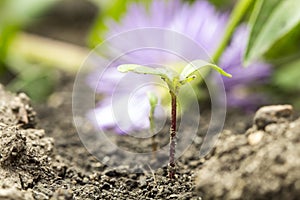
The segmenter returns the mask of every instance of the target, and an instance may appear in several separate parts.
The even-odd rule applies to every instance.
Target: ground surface
[[[225,128],[220,137],[215,149],[205,158],[199,159],[198,154],[202,139],[202,128],[196,138],[194,143],[177,162],[177,180],[171,181],[166,177],[167,172],[166,166],[152,171],[143,167],[137,166],[133,167],[138,173],[128,173],[128,165],[124,164],[115,168],[108,167],[99,161],[86,150],[82,144],[73,125],[71,103],[72,79],[63,77],[56,91],[49,99],[47,103],[31,107],[29,99],[23,94],[16,95],[6,92],[0,85],[0,200],[55,199],[199,199],[298,199],[300,194],[300,119],[290,119],[289,112],[280,112],[260,115],[262,120],[252,120],[253,115],[245,115],[235,112],[229,114],[225,124]],[[82,45],[86,44],[85,39],[97,11],[95,7],[83,0],[76,2],[69,0],[56,7],[42,19],[37,19],[37,23],[28,28],[29,32]],[[201,126],[205,128],[209,115],[203,114]],[[129,147],[131,141],[118,139],[119,143],[123,143]],[[113,153],[104,159],[115,163]],[[104,144],[97,140],[97,146],[101,148]],[[162,144],[169,138],[161,137]],[[189,130],[185,129],[184,135],[189,135]],[[145,141],[141,146],[150,144]]]
[[[201,134],[197,137],[195,142],[191,147],[177,162],[178,169],[176,180],[171,181],[166,177],[167,171],[165,167],[150,171],[138,166],[134,167],[141,173],[128,173],[128,165],[124,164],[114,168],[105,165],[89,154],[82,144],[72,123],[71,96],[71,80],[61,80],[69,83],[51,96],[47,104],[36,106],[38,120],[35,119],[35,113],[30,105],[29,100],[24,94],[15,95],[5,92],[1,86],[0,93],[0,195],[0,199],[121,199],[278,199],[297,199],[300,194],[300,119],[290,122],[291,118],[290,108],[277,111],[273,109],[257,113],[253,127],[251,118],[232,115],[228,120],[215,149],[206,158],[199,159],[198,151],[201,140]],[[100,140],[98,146],[102,145]],[[251,125],[250,129],[246,130]]]

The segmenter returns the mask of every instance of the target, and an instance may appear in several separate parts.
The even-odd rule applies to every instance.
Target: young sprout
[[[152,138],[152,145],[153,159],[157,158],[156,157],[157,145],[155,131],[155,120],[154,115],[155,109],[158,103],[158,99],[156,95],[152,92],[148,92],[147,94],[150,106],[149,119],[150,127],[150,131],[152,135],[151,140]]]
[[[194,73],[201,68],[206,67],[210,67],[226,77],[231,77],[231,74],[229,74],[219,67],[215,65],[202,60],[195,60],[190,63],[184,67],[183,71],[179,74],[171,69],[165,68],[154,68],[133,64],[128,64],[120,65],[118,68],[119,71],[124,73],[127,72],[132,72],[140,74],[149,74],[153,75],[160,76],[162,80],[166,82],[171,96],[171,118],[170,135],[169,158],[168,170],[169,178],[174,179],[176,170],[175,159],[176,138],[177,126],[176,124],[177,120],[177,98],[180,87],[189,82],[195,79],[196,77]]]

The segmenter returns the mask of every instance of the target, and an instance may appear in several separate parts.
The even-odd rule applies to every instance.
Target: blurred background
[[[126,12],[126,8],[133,2],[137,2],[146,4],[151,1],[125,0],[31,0],[1,0],[0,5],[0,83],[5,85],[10,90],[16,92],[25,91],[36,103],[43,103],[53,91],[54,88],[59,87],[64,76],[75,77],[77,71],[91,49],[105,39],[105,33],[109,27],[104,23],[108,20],[120,20]],[[268,61],[274,69],[270,81],[261,85],[259,90],[268,95],[268,104],[283,103],[290,103],[298,109],[300,108],[300,25],[298,17],[292,11],[285,16],[291,20],[290,26],[271,41],[268,48],[258,56]],[[276,26],[285,26],[286,22],[277,22],[282,24],[277,24],[270,19],[280,14],[280,9],[279,0],[275,0],[273,5],[263,5],[258,13],[266,13],[261,20],[251,24],[251,19],[257,9],[259,2],[265,1],[254,1],[243,12],[238,23],[244,22],[253,26],[263,21],[267,24],[268,20]],[[230,14],[239,1],[231,0],[210,0],[209,2],[215,5],[216,9]],[[259,37],[255,34],[249,38]],[[197,0],[189,0],[191,4]],[[300,1],[295,1],[298,6]]]

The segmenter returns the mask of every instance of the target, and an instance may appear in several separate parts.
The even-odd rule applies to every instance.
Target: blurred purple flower
[[[222,38],[228,18],[227,14],[223,14],[216,11],[212,5],[205,1],[198,1],[191,5],[178,0],[167,1],[159,0],[153,0],[148,9],[142,4],[132,4],[127,8],[127,12],[123,18],[118,22],[111,21],[107,22],[109,29],[107,34],[107,38],[127,31],[150,27],[160,28],[177,32],[189,37],[203,47],[209,55],[213,54]],[[242,68],[242,58],[248,36],[248,32],[246,26],[240,26],[235,33],[232,41],[221,57],[218,65],[234,76],[231,79],[223,78],[227,96],[228,105],[236,107],[242,106],[247,108],[258,103],[256,97],[248,95],[244,96],[237,92],[240,88],[245,88],[255,82],[264,80],[270,73],[270,68],[268,64],[261,62],[254,63],[247,68]],[[129,126],[128,123],[116,120],[113,111],[112,100],[111,95],[116,85],[117,80],[124,75],[114,69],[107,73],[107,76],[103,76],[103,85],[99,88],[97,80],[93,74],[89,77],[89,84],[98,92],[104,94],[104,99],[94,111],[96,118],[96,123],[102,128],[112,128],[121,133],[129,131],[136,128],[147,128],[149,125],[148,117],[149,111],[149,104],[146,95],[146,88],[139,90],[138,94],[133,97],[134,106],[129,106],[128,111],[131,118],[131,122]],[[177,60],[162,53],[149,51],[132,52],[130,62],[139,64],[150,63],[176,63]],[[115,47],[121,49],[125,46],[134,44],[142,46],[148,38],[143,37],[143,35],[136,35],[133,39],[115,44]],[[119,84],[118,92],[120,100],[124,96],[132,83],[138,81],[137,79],[131,80],[127,77],[127,82],[123,85]],[[187,53],[194,54],[193,49],[188,49]],[[148,78],[146,76],[142,78],[141,82]],[[136,105],[138,101],[140,105]]]
[[[249,32],[245,25],[241,25],[236,31],[230,44],[225,51],[220,59],[218,65],[222,67],[226,71],[232,75],[231,79],[222,76],[226,92],[227,100],[227,105],[231,107],[240,108],[247,110],[252,110],[256,109],[259,105],[265,103],[265,97],[260,94],[249,94],[248,90],[249,86],[257,85],[266,82],[271,73],[271,66],[264,62],[256,62],[251,64],[245,68],[243,65],[243,54],[245,50],[248,36]]]

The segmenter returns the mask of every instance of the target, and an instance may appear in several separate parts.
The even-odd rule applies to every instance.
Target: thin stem
[[[173,179],[175,176],[176,169],[175,166],[175,158],[176,140],[177,140],[176,135],[177,124],[176,123],[176,115],[177,103],[176,94],[173,93],[175,92],[170,91],[171,97],[171,118],[170,137],[170,143],[169,168],[169,178]]]

